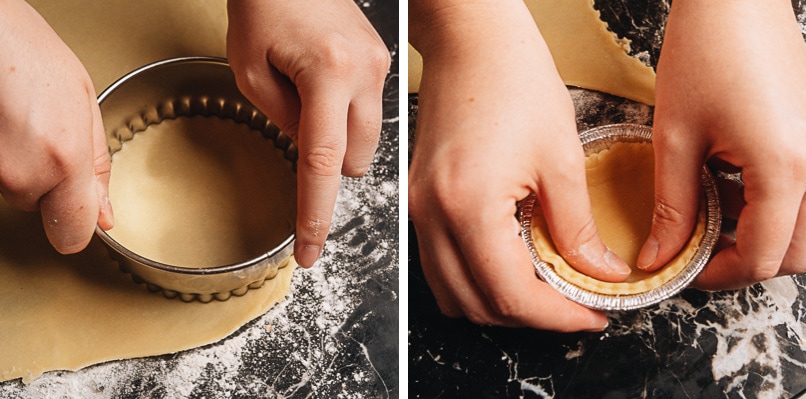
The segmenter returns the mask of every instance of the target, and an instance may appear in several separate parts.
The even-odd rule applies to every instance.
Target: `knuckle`
[[[391,64],[391,56],[384,45],[374,43],[363,46],[356,46],[344,37],[334,35],[323,38],[321,47],[318,52],[318,65],[336,76],[351,76],[359,70],[366,71],[368,76],[372,77],[373,81],[379,80],[383,82]]]
[[[247,98],[251,98],[256,94],[258,89],[261,85],[261,82],[263,78],[261,72],[254,68],[247,65],[241,66],[242,65],[237,66],[230,61],[234,77],[235,77],[236,85]]]
[[[353,56],[352,46],[343,38],[336,36],[324,38],[324,45],[319,53],[319,64],[336,75],[345,76],[354,73],[354,69],[356,57]]]
[[[661,148],[664,150],[662,151],[655,150],[657,154],[666,153],[676,154],[679,152],[683,152],[688,151],[691,144],[688,139],[688,135],[682,134],[676,134],[675,129],[666,129],[660,128],[653,131],[653,146],[656,148]]]
[[[391,57],[387,49],[383,46],[373,46],[368,50],[367,59],[367,65],[373,75],[383,80],[388,72],[391,65]]]
[[[317,176],[332,176],[338,174],[341,168],[342,158],[342,153],[334,147],[326,146],[318,146],[307,151],[302,159],[302,161],[309,172]]]
[[[509,295],[505,296],[496,296],[490,300],[490,305],[494,313],[495,314],[503,318],[510,320],[517,320],[521,318],[523,314],[523,309],[522,302],[515,297]]]
[[[109,173],[111,172],[111,158],[108,151],[104,146],[104,151],[98,151],[95,155],[93,159],[93,163],[95,174],[98,175]]]
[[[416,164],[410,173],[408,198],[409,200],[409,211],[414,221],[420,221],[433,216],[449,207],[451,188],[447,186],[453,183],[448,182],[442,183],[445,180],[437,174],[430,171],[423,175],[420,171]]]
[[[662,200],[656,200],[656,203],[653,214],[653,225],[658,225],[665,228],[671,228],[681,226],[686,224],[687,219],[682,211]]]
[[[580,260],[579,258],[583,256],[578,249],[586,244],[594,241],[598,235],[598,230],[595,221],[590,214],[578,231],[573,235],[573,239],[569,241],[563,237],[557,237],[556,244],[561,255],[573,263]]]
[[[297,227],[309,236],[308,237],[314,240],[320,241],[324,241],[324,240],[330,229],[331,223],[330,221],[325,219],[311,218],[305,218],[302,225]]]
[[[465,310],[465,316],[471,323],[479,325],[488,325],[492,324],[491,318],[480,312],[471,310]]]
[[[777,276],[781,265],[781,262],[777,260],[759,260],[756,264],[750,271],[750,277],[753,283],[765,281],[773,278]]]

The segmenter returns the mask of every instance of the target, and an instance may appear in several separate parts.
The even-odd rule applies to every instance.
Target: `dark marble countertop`
[[[708,293],[691,289],[651,307],[634,311],[609,313],[610,325],[603,333],[562,334],[535,330],[476,326],[465,320],[450,319],[441,315],[422,273],[414,227],[409,224],[408,315],[408,350],[409,396],[419,398],[751,398],[790,398],[806,389],[806,276],[781,277],[738,291]],[[599,125],[627,122],[651,125],[652,109],[642,104],[583,89],[570,89],[577,108],[577,122],[580,131]],[[409,102],[410,122],[416,122],[417,98],[412,95]]]
[[[801,397],[806,387],[806,276],[777,278],[742,290],[710,293],[689,289],[652,307],[634,311],[609,313],[610,325],[603,333],[562,334],[535,330],[476,326],[465,320],[449,319],[441,315],[422,273],[414,228],[410,223],[408,242],[409,263],[408,364],[410,397],[421,398],[779,398]],[[595,6],[613,31],[632,40],[631,53],[648,65],[656,65],[669,1],[643,3],[627,0],[606,1],[596,0]],[[652,107],[597,92],[572,88],[579,131],[600,125],[627,122],[652,125]],[[417,113],[417,95],[409,97],[409,158],[412,150]],[[802,22],[804,13],[802,1],[794,0],[793,5]]]
[[[399,264],[399,191],[398,2],[367,0],[358,3],[383,38],[393,58],[393,64],[386,81],[384,96],[384,119],[381,138],[375,161],[365,178],[343,180],[337,203],[330,237],[318,265],[310,270],[296,269],[290,296],[266,313],[223,340],[204,347],[165,356],[116,361],[93,366],[74,372],[49,372],[26,386],[17,379],[0,384],[0,398],[206,398],[257,397],[290,398],[399,398],[398,368],[399,364],[398,282]]]

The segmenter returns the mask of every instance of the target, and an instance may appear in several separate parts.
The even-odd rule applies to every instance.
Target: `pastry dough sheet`
[[[0,381],[22,378],[25,383],[50,370],[75,370],[94,364],[114,360],[167,354],[212,343],[232,333],[245,323],[263,314],[288,293],[295,264],[280,270],[275,278],[267,281],[261,288],[223,302],[215,301],[206,304],[167,299],[136,284],[113,263],[99,239],[94,239],[86,250],[78,254],[65,256],[59,254],[49,246],[38,213],[25,213],[11,208],[0,199],[0,309]]]
[[[652,68],[642,64],[639,60],[628,55],[629,41],[619,38],[607,29],[607,25],[601,21],[599,14],[593,7],[593,0],[524,0],[548,46],[561,77],[567,85],[604,92],[644,103],[650,105],[654,105],[654,87],[655,73]],[[415,49],[409,45],[409,76],[408,87],[409,93],[418,93],[422,72],[422,59]]]
[[[636,267],[639,252],[650,231],[654,202],[654,159],[652,145],[648,143],[614,143],[610,148],[586,157],[587,184],[594,218],[602,239],[611,250],[628,263],[632,270],[627,280],[619,283],[604,282],[581,273],[568,264],[557,251],[553,243],[541,208],[536,203],[532,220],[532,235],[536,251],[542,260],[553,267],[559,276],[577,286],[592,292],[610,295],[627,295],[651,291],[678,275],[694,257],[705,233],[706,215],[704,203],[701,199],[700,211],[693,234],[679,254],[665,266],[654,272],[648,273]]]

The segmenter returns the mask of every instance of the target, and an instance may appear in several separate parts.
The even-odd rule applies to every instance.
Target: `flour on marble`
[[[546,377],[532,377],[524,379],[520,381],[520,387],[523,392],[530,392],[537,395],[540,399],[552,399],[555,397],[553,385],[553,380],[551,376]],[[548,385],[548,390],[543,386]]]
[[[747,397],[776,399],[787,393],[784,368],[793,366],[806,369],[806,362],[791,357],[785,347],[795,346],[801,352],[806,351],[803,320],[792,312],[791,306],[798,300],[798,288],[791,276],[769,280],[760,284],[760,294],[747,289],[711,295],[707,305],[701,310],[680,297],[671,298],[654,307],[638,311],[640,316],[632,319],[641,321],[635,324],[616,324],[603,339],[625,335],[639,336],[648,349],[656,346],[653,321],[656,316],[669,316],[665,319],[678,331],[678,341],[697,346],[698,342],[682,332],[682,325],[693,326],[695,339],[709,331],[716,339],[716,348],[711,360],[711,369],[714,381],[726,392],[743,392],[748,378],[754,373],[764,373],[764,386]],[[714,321],[696,317],[705,310],[715,312]],[[612,314],[617,319],[619,314]],[[781,330],[786,331],[782,337]]]

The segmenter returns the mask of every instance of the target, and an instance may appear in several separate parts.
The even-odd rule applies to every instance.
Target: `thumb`
[[[551,237],[560,254],[569,264],[582,273],[603,281],[614,282],[624,281],[630,274],[630,267],[606,246],[600,237],[592,212],[587,189],[584,158],[581,146],[576,146],[577,153],[573,155],[574,162],[562,171],[542,180],[538,192]]]
[[[78,252],[86,247],[92,237],[96,224],[104,228],[111,228],[113,222],[108,197],[109,172],[111,168],[100,111],[91,84],[87,92],[91,116],[91,148],[87,148],[82,145],[67,154],[75,154],[64,162],[65,168],[61,181],[52,189],[41,197],[39,204],[46,234],[53,247],[60,253],[69,254]],[[93,170],[90,175],[90,162]]]
[[[700,175],[703,164],[699,156],[700,152],[684,146],[680,139],[675,141],[674,132],[657,129],[653,143],[655,153],[655,169],[654,173],[655,201],[651,231],[638,256],[637,267],[647,271],[654,271],[666,264],[679,252],[690,237],[695,224],[701,194]]]
[[[109,198],[109,183],[111,168],[111,158],[108,151],[106,137],[99,107],[96,103],[92,103],[93,129],[93,167],[97,192],[99,201],[99,212],[97,224],[104,230],[108,230],[112,228],[114,224],[114,217],[112,207]]]

